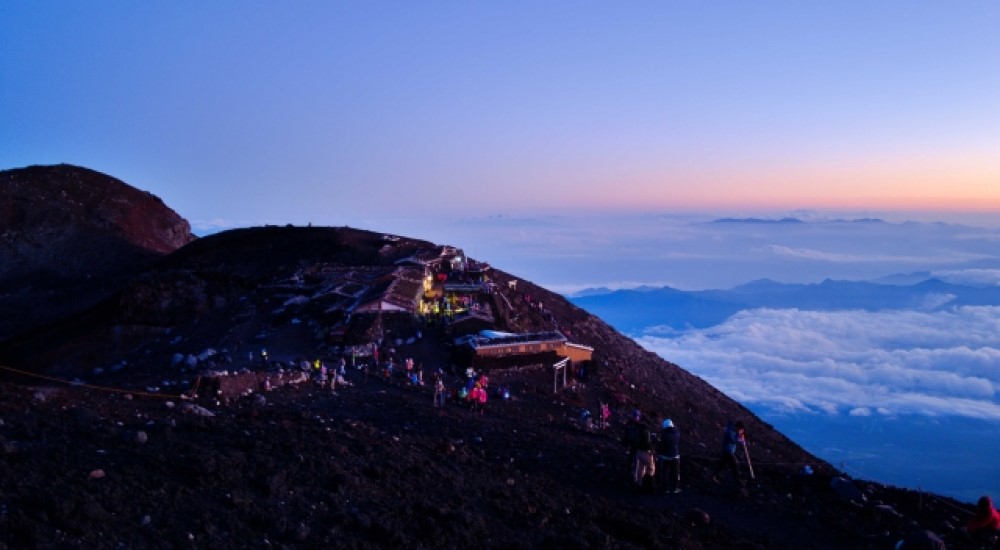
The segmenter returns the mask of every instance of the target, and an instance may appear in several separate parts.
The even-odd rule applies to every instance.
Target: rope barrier
[[[165,399],[185,399],[190,397],[184,394],[165,394],[131,390],[101,386],[79,382],[68,381],[64,379],[48,376],[0,365],[0,369],[18,374],[24,376],[55,382],[72,386],[113,393],[135,395]],[[195,384],[190,393],[194,392],[200,384],[201,378],[199,376]]]
[[[955,505],[941,498],[936,494],[924,491],[923,489],[918,487],[916,491],[942,504],[962,513],[969,513],[969,510]],[[845,462],[841,462],[841,470],[845,471],[849,469],[865,479],[873,480],[873,477],[852,466],[848,466]]]
[[[928,492],[918,487],[916,491],[940,504],[949,508],[958,513],[969,514],[970,510],[957,505],[943,498],[936,494]],[[854,467],[841,462],[839,470],[845,473],[849,470],[853,471],[858,476],[863,479],[871,480],[875,479]],[[766,466],[802,466],[810,464],[805,462],[758,462],[755,464]],[[712,461],[717,460],[718,456],[692,455],[687,455],[689,460]]]

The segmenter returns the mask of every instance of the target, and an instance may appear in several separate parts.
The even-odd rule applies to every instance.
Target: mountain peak
[[[29,328],[91,305],[112,293],[127,274],[138,272],[152,261],[172,252],[195,239],[187,222],[155,196],[94,170],[66,164],[37,166],[0,171],[0,238],[5,246],[0,247],[0,287],[14,289],[0,297],[0,304],[8,314],[0,322],[0,341],[13,333],[14,316],[22,328]]]

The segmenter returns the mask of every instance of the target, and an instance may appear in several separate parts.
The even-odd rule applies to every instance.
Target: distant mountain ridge
[[[718,324],[739,311],[758,308],[837,310],[853,309],[871,311],[891,309],[912,309],[932,311],[957,306],[1000,305],[1000,287],[952,284],[933,278],[927,278],[915,283],[897,284],[876,282],[827,280],[813,284],[787,284],[765,279],[758,280],[726,290],[685,291],[664,287],[653,290],[621,290],[602,293],[585,293],[569,298],[572,302],[596,315],[627,334],[637,334],[651,326],[668,326],[678,330],[709,327]]]
[[[798,218],[790,217],[776,218],[759,218],[755,217],[743,218],[726,217],[713,220],[711,223],[724,224],[793,224],[816,223],[887,223],[883,220],[878,218],[861,218],[849,220],[841,219],[823,220],[816,222],[812,222]]]

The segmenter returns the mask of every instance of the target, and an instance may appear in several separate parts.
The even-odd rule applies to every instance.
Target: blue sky
[[[1000,5],[993,2],[710,2],[523,2],[499,3],[438,2],[104,2],[14,2],[0,4],[4,29],[0,39],[0,168],[67,162],[97,169],[159,196],[198,228],[280,223],[359,224],[365,219],[406,216],[515,215],[551,212],[636,212],[822,208],[1000,211],[1000,73],[992,69],[1000,55]]]

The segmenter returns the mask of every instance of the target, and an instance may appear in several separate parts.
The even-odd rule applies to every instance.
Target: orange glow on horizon
[[[915,161],[900,159],[851,159],[855,162],[790,162],[777,166],[762,164],[737,168],[730,166],[707,166],[681,172],[669,170],[631,174],[631,179],[605,186],[599,192],[596,186],[579,188],[564,200],[572,206],[610,210],[651,210],[658,209],[691,210],[741,209],[900,210],[990,212],[1000,211],[1000,163],[985,155],[944,155]]]

